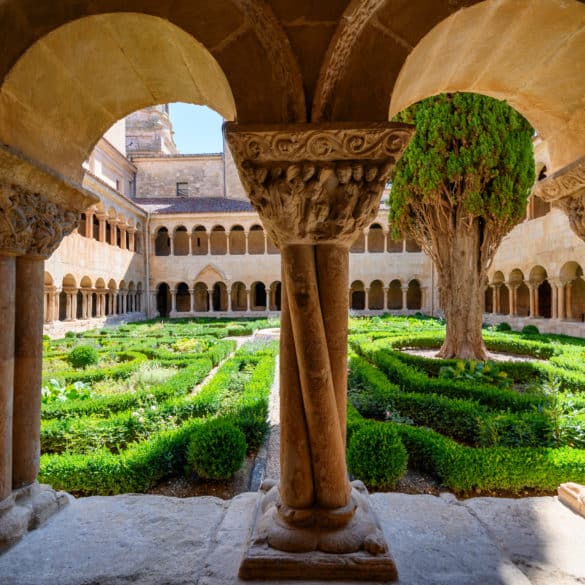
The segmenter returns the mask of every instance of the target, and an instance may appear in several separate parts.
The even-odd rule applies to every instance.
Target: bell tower
[[[128,157],[142,157],[179,154],[173,138],[173,130],[169,115],[169,104],[163,104],[146,108],[133,113],[126,117],[126,148]]]

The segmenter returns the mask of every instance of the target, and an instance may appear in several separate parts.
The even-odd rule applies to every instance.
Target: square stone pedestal
[[[258,503],[251,531],[239,571],[239,578],[251,580],[289,580],[293,579],[335,581],[359,581],[392,582],[398,579],[397,569],[384,537],[381,527],[369,502],[369,495],[361,482],[353,482],[352,494],[358,504],[356,514],[348,527],[337,531],[332,537],[341,542],[345,540],[350,541],[357,533],[363,544],[354,552],[342,553],[324,552],[318,549],[302,552],[289,552],[269,546],[271,528],[278,523],[275,500],[275,486],[268,492],[265,488]],[[302,542],[304,532],[308,535],[307,541],[313,540],[309,529],[300,528],[296,540]],[[322,542],[331,540],[332,531],[321,530]],[[314,542],[320,542],[318,536]]]
[[[13,491],[11,496],[0,502],[0,552],[10,547],[29,531],[35,529],[47,520],[52,515],[67,505],[70,497],[64,492],[56,492],[49,485],[35,483]]]

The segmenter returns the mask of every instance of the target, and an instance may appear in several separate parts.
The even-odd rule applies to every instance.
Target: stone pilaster
[[[229,123],[223,128],[249,198],[261,217],[268,235],[280,247],[282,262],[281,363],[281,484],[267,483],[257,516],[253,536],[239,573],[248,579],[260,576],[277,578],[284,564],[298,565],[298,577],[311,578],[310,565],[301,553],[330,554],[331,575],[363,574],[372,569],[366,560],[360,569],[349,555],[363,551],[384,570],[386,579],[396,578],[396,570],[361,485],[350,485],[345,462],[348,297],[338,292],[348,290],[349,247],[358,232],[369,225],[377,213],[380,198],[390,172],[406,146],[413,130],[409,126],[383,123],[357,128],[347,125],[297,125],[273,127],[243,127]]]

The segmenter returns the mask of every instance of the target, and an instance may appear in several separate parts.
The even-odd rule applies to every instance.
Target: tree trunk
[[[484,282],[485,269],[482,265],[480,249],[481,245],[481,237],[478,223],[474,222],[471,228],[458,226],[450,237],[442,236],[439,242],[439,251],[442,261],[438,265],[439,293],[446,320],[446,338],[436,357],[448,359],[452,358],[486,360],[487,352],[482,336],[483,305],[485,286]]]

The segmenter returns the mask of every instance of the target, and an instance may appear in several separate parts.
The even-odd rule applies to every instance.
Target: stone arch
[[[365,289],[364,285],[362,281],[356,280],[351,285],[349,295],[350,295],[349,302],[350,309],[355,310],[365,310],[366,306],[366,296]]]
[[[399,279],[395,279],[390,282],[388,292],[388,297],[387,301],[388,305],[388,309],[393,310],[399,310],[403,309],[403,305],[402,284]]]
[[[219,225],[215,225],[211,230],[209,239],[210,251],[211,255],[223,255],[227,254],[227,235],[224,227]]]
[[[244,283],[240,281],[233,283],[231,290],[231,303],[232,311],[238,312],[242,312],[247,310],[248,305],[247,296],[247,292],[246,287]]]
[[[208,236],[207,231],[205,227],[201,225],[198,225],[193,228],[192,235],[192,243],[193,255],[208,255]]]
[[[185,256],[189,255],[189,234],[186,227],[181,225],[174,228],[173,240],[173,254],[176,256]]]
[[[255,224],[250,229],[248,237],[248,248],[249,254],[265,254],[265,236],[263,227],[261,225]]]
[[[171,242],[169,234],[168,227],[162,226],[156,230],[155,235],[155,240],[154,244],[155,252],[155,256],[169,256],[171,251]]]
[[[582,3],[572,0],[487,0],[452,15],[433,28],[408,55],[393,90],[389,113],[389,118],[410,105],[432,95],[461,91],[470,91],[505,100],[528,120],[548,144],[552,173],[581,157],[585,148],[584,115],[582,101],[585,90],[585,76],[576,73],[574,57],[585,53],[585,8]]]
[[[281,311],[282,305],[282,285],[280,281],[273,281],[270,286],[270,305],[269,307],[271,311]]]
[[[215,265],[209,264],[198,273],[195,279],[196,282],[204,282],[210,290],[213,286],[217,281],[228,281],[227,275]]]
[[[565,311],[567,320],[585,321],[585,283],[582,266],[573,260],[564,264],[560,271],[561,281],[564,285],[563,292],[565,296]]]
[[[383,253],[385,246],[385,235],[382,227],[379,223],[375,223],[370,226],[368,233],[368,253]]]
[[[195,299],[195,312],[205,312],[209,311],[209,296],[208,287],[205,283],[201,282],[197,282],[194,287]]]
[[[373,310],[384,310],[384,286],[382,280],[373,280],[370,285],[368,295],[368,309]],[[383,243],[382,245],[382,251],[383,249]]]
[[[235,255],[244,255],[246,252],[246,240],[244,228],[240,225],[235,225],[231,227],[229,234],[229,253]]]
[[[265,284],[262,282],[257,281],[253,282],[250,288],[250,309],[254,311],[261,311],[266,310],[268,301],[267,296]]]
[[[413,279],[408,283],[407,298],[407,310],[420,310],[422,307],[422,292],[421,288],[420,283],[417,279]]]
[[[181,282],[176,285],[175,290],[175,308],[176,312],[190,312],[191,308],[191,299],[188,285],[184,282]]]
[[[165,282],[157,284],[156,295],[156,309],[159,314],[162,318],[168,317],[171,309],[171,294],[169,285]]]
[[[51,274],[47,271],[45,271],[44,274],[44,284],[46,287],[53,286],[54,286],[54,280]]]
[[[213,285],[212,294],[212,301],[213,311],[227,311],[228,307],[227,288],[225,282],[217,282]]]

